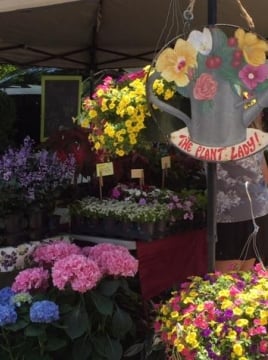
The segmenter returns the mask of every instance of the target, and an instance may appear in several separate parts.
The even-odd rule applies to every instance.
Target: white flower
[[[203,32],[195,30],[194,30],[190,33],[187,41],[200,53],[204,55],[208,55],[212,49],[212,36],[210,30],[207,28],[203,28]]]

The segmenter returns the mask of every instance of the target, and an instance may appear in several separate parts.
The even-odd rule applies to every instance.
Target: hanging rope
[[[192,19],[193,21],[194,15],[193,15],[195,3],[196,0],[189,0],[189,4],[185,10],[184,9],[183,16],[184,20],[183,29],[183,33],[185,38],[190,31],[191,25],[191,23]]]
[[[252,18],[249,14],[245,8],[242,4],[240,0],[236,0],[237,3],[239,7],[241,12],[241,16],[245,19],[248,25],[251,30],[254,30],[255,26],[255,25]]]

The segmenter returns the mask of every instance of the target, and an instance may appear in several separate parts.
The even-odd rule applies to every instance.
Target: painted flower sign
[[[187,40],[182,39],[178,39],[174,48],[166,48],[159,56],[156,63],[156,70],[159,71],[164,79],[170,82],[175,82],[178,91],[183,95],[188,95],[191,87],[192,89],[195,100],[213,100],[218,90],[218,79],[222,78],[230,82],[232,89],[241,95],[245,91],[260,91],[268,87],[268,64],[266,64],[266,51],[268,51],[268,46],[267,42],[251,32],[246,32],[241,28],[236,29],[233,35],[228,38],[222,30],[216,27],[214,28],[204,28],[202,32],[194,30],[190,33]]]
[[[247,129],[264,107],[268,106],[268,63],[266,63],[266,52],[268,52],[268,43],[253,32],[247,32],[241,28],[236,28],[229,38],[220,27],[204,27],[203,31],[193,30],[186,39],[179,38],[176,42],[174,48],[166,47],[158,56],[155,63],[156,72],[157,76],[176,86],[176,91],[183,96],[190,98],[191,110],[191,118],[177,107],[171,106],[153,95],[148,85],[150,100],[162,110],[184,121],[189,131],[190,140],[199,145],[216,148],[228,147],[242,143],[247,140]],[[151,76],[150,84],[155,77]]]

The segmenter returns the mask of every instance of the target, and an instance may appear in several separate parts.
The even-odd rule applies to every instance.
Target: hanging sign
[[[233,160],[237,160],[242,159],[254,154],[268,146],[268,133],[263,132],[263,131],[251,128],[246,129],[247,133],[246,140],[240,143],[231,146],[221,147],[212,147],[204,145],[198,144],[191,140],[187,126],[186,127],[172,133],[170,139],[173,144],[179,149],[185,153],[197,159],[208,162],[221,162]]]

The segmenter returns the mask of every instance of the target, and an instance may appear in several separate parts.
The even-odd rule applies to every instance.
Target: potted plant
[[[47,359],[94,360],[106,359],[121,360],[125,349],[129,344],[130,339],[135,338],[137,321],[136,315],[140,308],[140,299],[138,294],[130,284],[130,279],[135,277],[138,267],[138,262],[129,252],[126,248],[110,244],[101,244],[90,247],[81,247],[75,244],[62,241],[56,241],[50,244],[42,244],[34,249],[31,266],[21,271],[10,286],[0,290],[0,353],[1,359],[34,359],[43,360]]]
[[[0,210],[0,217],[2,238],[1,247],[10,241],[8,240],[13,240],[14,244],[21,242],[27,238],[36,239],[32,237],[34,230],[42,229],[42,222],[40,225],[40,216],[47,216],[53,212],[56,202],[61,196],[64,190],[71,186],[71,183],[74,177],[76,163],[74,158],[71,154],[64,160],[60,160],[56,153],[50,152],[44,149],[38,149],[34,147],[34,142],[28,137],[26,137],[22,146],[18,148],[8,148],[4,154],[0,157],[0,197],[1,201]],[[8,236],[10,231],[12,235]]]
[[[70,212],[72,220],[72,232],[84,232],[85,234],[115,237],[121,237],[129,239],[144,240],[150,240],[162,237],[170,231],[187,228],[186,223],[192,223],[196,218],[201,221],[198,225],[205,222],[205,217],[206,197],[203,191],[193,190],[177,192],[171,191],[167,189],[161,189],[151,186],[138,187],[134,184],[130,185],[123,184],[119,184],[112,189],[110,197],[102,200],[95,197],[87,197],[73,202],[70,206]],[[112,221],[116,223],[112,230],[110,226],[106,229],[106,225]]]
[[[174,290],[168,298],[155,306],[155,320],[154,324],[155,334],[155,343],[164,347],[167,359],[216,359],[220,360],[229,359],[267,359],[268,353],[268,316],[267,307],[268,289],[267,284],[268,272],[261,264],[257,264],[251,271],[232,271],[228,273],[215,272],[207,274],[203,277],[191,277],[188,282],[181,284],[180,290]]]
[[[150,65],[143,69],[132,73],[126,73],[116,78],[109,76],[105,77],[102,83],[97,86],[92,96],[83,99],[82,108],[82,113],[76,120],[79,125],[90,130],[89,139],[95,152],[99,155],[100,159],[118,157],[123,157],[141,145],[142,142],[146,142],[143,136],[146,125],[146,119],[151,116],[148,105],[145,86],[147,77],[150,70]],[[175,86],[168,84],[164,79],[159,79],[154,82],[154,90],[162,99],[169,100],[175,95]]]

